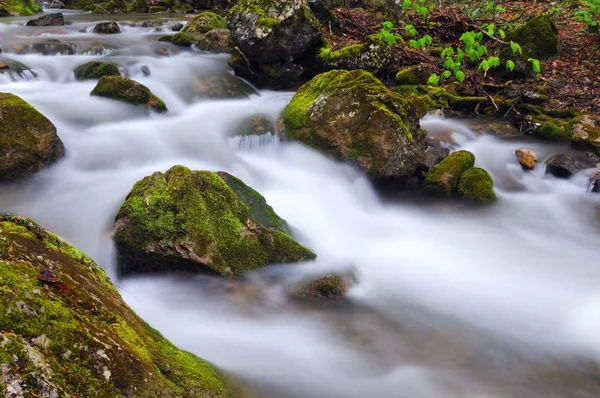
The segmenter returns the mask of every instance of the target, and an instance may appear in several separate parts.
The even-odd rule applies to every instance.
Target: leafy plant
[[[383,42],[389,45],[393,45],[395,44],[397,40],[396,36],[393,32],[393,23],[389,21],[387,21],[382,24],[382,28],[378,35],[378,39]]]
[[[600,16],[600,0],[582,0],[580,3],[580,9],[575,12],[575,20],[585,23],[588,28],[598,26],[598,22],[597,20]]]
[[[426,7],[427,1],[425,0],[402,0],[402,9],[405,11],[411,9],[421,16],[427,20],[429,12],[427,6]]]

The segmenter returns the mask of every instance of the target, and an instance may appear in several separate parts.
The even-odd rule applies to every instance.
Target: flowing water
[[[296,143],[281,142],[273,136],[231,138],[239,125],[257,113],[274,120],[294,94],[266,91],[246,95],[250,90],[243,83],[236,98],[229,97],[236,79],[228,72],[227,56],[187,51],[154,40],[164,32],[133,25],[149,17],[121,16],[122,35],[103,36],[90,33],[95,22],[106,18],[70,12],[66,18],[74,23],[63,27],[25,28],[23,19],[6,19],[0,28],[3,55],[32,67],[33,71],[18,75],[0,75],[0,91],[18,94],[51,119],[67,149],[66,158],[32,178],[0,186],[0,211],[28,216],[90,254],[114,278],[127,302],[146,320],[176,343],[245,380],[264,397],[600,397],[600,268],[597,262],[600,243],[597,196],[586,194],[587,180],[584,172],[567,181],[544,176],[543,166],[530,173],[522,172],[513,151],[523,146],[535,149],[542,160],[558,148],[535,141],[476,134],[459,121],[427,117],[421,123],[431,136],[445,136],[452,130],[452,149],[464,148],[476,154],[476,164],[490,171],[495,181],[499,202],[485,208],[456,203],[441,203],[412,198],[380,199],[367,180],[349,166],[340,164]],[[271,267],[248,276],[246,281],[225,283],[202,277],[184,276],[117,279],[111,232],[114,215],[133,184],[142,177],[180,163],[193,169],[226,170],[261,192],[280,215],[293,226],[295,237],[319,255],[315,263]],[[157,116],[115,101],[88,96],[96,82],[76,82],[71,69],[88,60],[107,58],[119,63],[125,74],[143,83],[164,100],[171,112]],[[306,277],[353,269],[359,279],[345,302],[320,305],[290,301],[285,294],[287,287]],[[30,43],[51,40],[73,43],[76,55],[42,55],[28,53]],[[150,69],[149,77],[142,72],[142,65]]]

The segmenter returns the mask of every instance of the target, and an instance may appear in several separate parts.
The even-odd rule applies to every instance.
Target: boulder
[[[120,76],[121,74],[120,69],[118,64],[113,62],[91,61],[79,66],[74,69],[74,74],[76,79],[81,81],[84,80],[98,79],[104,76]]]
[[[546,140],[553,141],[568,141],[571,139],[571,135],[569,131],[563,127],[559,127],[559,126],[551,122],[545,122],[538,126],[535,132],[536,136]]]
[[[333,69],[344,69],[349,70],[362,69],[370,72],[377,73],[383,68],[389,65],[393,58],[392,47],[379,40],[376,35],[368,37],[364,42],[344,47],[338,50],[334,50],[328,45],[321,48],[318,54],[318,59],[326,70]]]
[[[300,88],[283,112],[283,121],[285,128],[285,137],[299,141],[336,159],[353,163],[374,181],[379,182],[386,180],[405,180],[413,175],[418,165],[422,164],[425,147],[425,132],[419,127],[419,120],[426,112],[426,105],[418,98],[407,100],[400,95],[387,89],[382,83],[370,73],[362,70],[351,71],[335,70],[318,75]]]
[[[229,52],[233,51],[234,45],[232,40],[231,35],[228,29],[214,29],[201,36],[195,44],[198,49],[211,52],[220,53]]]
[[[227,29],[227,22],[220,16],[212,12],[203,12],[198,15],[184,27],[181,31],[188,33],[206,33],[214,29]]]
[[[535,152],[529,149],[518,149],[514,152],[517,158],[523,169],[527,170],[531,170],[535,168],[538,160],[537,155]]]
[[[506,35],[506,41],[512,41],[517,43],[521,46],[524,58],[534,58],[542,61],[551,59],[559,55],[560,45],[558,38],[558,30],[550,17],[545,15],[532,18],[521,27],[511,32]]]
[[[225,71],[220,74],[211,74],[207,76],[199,76],[190,81],[190,85],[193,89],[194,93],[192,98],[195,100],[202,99],[215,99],[248,98],[250,95],[257,94],[256,90],[241,79]]]
[[[162,18],[160,19],[155,19],[144,21],[141,25],[141,27],[148,28],[156,28],[161,27],[165,25],[169,22],[167,18]]]
[[[590,150],[600,155],[600,128],[597,127],[594,118],[589,115],[583,115],[576,120],[572,129],[572,146],[576,148]]]
[[[172,27],[171,25],[171,30],[175,32],[179,32],[180,31],[184,28],[184,24],[179,22],[177,23],[175,23]]]
[[[121,33],[119,26],[116,22],[106,22],[102,23],[99,23],[93,27],[93,33],[102,34],[117,34]]]
[[[295,57],[301,55],[317,43],[321,37],[321,31],[319,23],[310,9],[306,0],[240,0],[230,11],[228,15],[228,25],[235,43],[249,60],[258,64],[267,64],[286,59],[290,56]]]
[[[426,85],[430,76],[434,71],[429,67],[426,64],[411,66],[404,68],[397,72],[395,77],[397,85]]]
[[[65,24],[64,17],[62,13],[50,13],[52,14],[47,14],[40,17],[36,19],[30,20],[26,24],[26,26],[62,26]]]
[[[168,109],[162,100],[156,96],[145,86],[137,82],[126,77],[118,76],[102,76],[99,80],[96,86],[92,91],[90,95],[103,97],[125,102],[134,105],[141,105],[150,110],[160,113],[166,112]]]
[[[550,174],[558,178],[568,178],[578,172],[595,166],[594,164],[581,160],[574,156],[562,153],[561,153],[550,156],[546,163],[546,174]]]
[[[76,47],[74,44],[66,42],[62,42],[56,39],[49,39],[37,42],[26,45],[19,45],[13,46],[13,52],[20,54],[26,54],[57,55],[59,54],[64,55],[73,55],[76,51]]]
[[[295,89],[298,85],[300,77],[304,74],[304,69],[302,65],[291,62],[289,60],[276,62],[271,64],[256,64],[249,62],[236,48],[230,58],[229,63],[236,75],[248,79],[255,85],[260,88],[281,89]]]
[[[458,193],[461,198],[482,203],[487,203],[495,201],[497,199],[494,191],[494,186],[492,178],[486,170],[479,168],[473,167],[461,174],[458,184]]]
[[[58,0],[52,0],[49,4],[49,8],[54,9],[63,9],[65,8],[65,4],[62,1]]]
[[[300,299],[321,299],[332,300],[341,299],[345,297],[349,289],[356,281],[353,275],[342,275],[332,274],[306,282],[301,283],[297,286],[295,286],[292,292],[293,297]]]
[[[0,216],[0,311],[2,315],[2,332],[0,336],[0,391],[8,397],[87,397],[92,396],[115,397],[230,397],[232,392],[223,380],[220,371],[196,356],[178,349],[134,313],[123,300],[103,270],[85,254],[28,219],[4,214]]]
[[[474,166],[475,157],[471,152],[460,150],[449,155],[442,161],[428,172],[425,179],[424,187],[427,191],[440,194],[447,196],[451,195],[457,188],[462,174]]]
[[[6,57],[0,55],[0,74],[11,74],[19,76],[23,76],[26,71],[30,72],[32,75],[36,76],[36,74],[31,68],[26,65],[22,63]]]
[[[13,0],[9,1],[4,1],[0,2],[0,17],[13,16],[30,16],[43,11],[41,7],[37,4],[35,0]]]
[[[424,152],[424,160],[423,165],[426,171],[427,171],[434,167],[440,163],[450,154],[450,150],[448,148],[439,146],[428,146]]]
[[[7,93],[0,93],[0,113],[2,120],[0,124],[0,174],[0,180],[12,179],[34,173],[55,162],[64,155],[64,146],[57,134],[55,126],[47,118],[18,96]]]
[[[265,209],[266,202],[260,195],[237,179],[233,180],[210,171],[192,171],[182,166],[175,166],[165,173],[157,172],[137,182],[116,215],[115,240],[118,250],[120,271],[124,273],[177,271],[210,273],[228,276],[276,263],[290,263],[315,259],[314,253],[300,245],[289,235],[281,230],[284,226],[279,218],[273,219],[272,209]],[[259,223],[258,218],[278,229]],[[226,181],[235,186],[233,190]]]

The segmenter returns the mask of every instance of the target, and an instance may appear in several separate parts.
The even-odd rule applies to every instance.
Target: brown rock
[[[517,149],[515,152],[517,158],[522,167],[527,170],[531,170],[535,168],[537,163],[537,154],[529,149]]]

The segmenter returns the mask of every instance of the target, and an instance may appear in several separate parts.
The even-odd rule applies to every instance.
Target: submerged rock
[[[25,45],[14,45],[12,51],[18,54],[31,54],[29,53],[47,55],[73,55],[76,51],[76,47],[74,44],[54,39],[49,39]]]
[[[212,99],[235,98],[248,98],[249,96],[257,93],[255,89],[239,78],[227,72],[224,72],[220,74],[213,74],[206,76],[199,76],[190,82],[190,86],[192,87],[195,94],[193,99]]]
[[[18,61],[2,56],[0,56],[0,74],[9,73],[7,74],[12,74],[20,76],[24,76],[24,72],[29,71],[31,75],[36,76],[36,74],[31,68],[24,64]]]
[[[355,282],[355,277],[348,275],[337,275],[328,275],[308,282],[302,283],[298,286],[295,287],[292,293],[295,298],[304,299],[326,299],[331,300],[340,299],[345,297],[349,289]]]
[[[527,170],[531,170],[535,168],[537,164],[537,154],[533,151],[529,149],[517,149],[515,152],[516,157],[523,168]]]
[[[40,5],[37,4],[35,0],[13,0],[9,1],[4,1],[0,2],[0,17],[13,16],[30,16],[43,11]]]
[[[62,26],[65,24],[64,17],[62,13],[50,13],[52,14],[47,14],[40,17],[36,19],[30,20],[26,24],[26,26]]]
[[[230,33],[228,29],[213,29],[205,34],[201,35],[197,42],[195,43],[197,48],[204,51],[215,52],[215,53],[232,52],[234,45]]]
[[[450,154],[441,162],[430,170],[427,174],[425,180],[424,188],[428,191],[448,196],[457,189],[461,175],[474,166],[475,156],[470,152],[462,150]]]
[[[217,273],[223,275],[238,274],[270,264],[279,263],[290,263],[315,259],[314,253],[300,245],[290,236],[282,231],[284,223],[267,205],[263,197],[239,180],[225,174],[220,175],[209,171],[192,171],[182,166],[175,166],[165,173],[157,172],[137,182],[116,216],[115,239],[118,250],[120,268],[123,273],[178,271]]]
[[[34,173],[55,162],[64,155],[64,146],[57,134],[55,126],[47,118],[18,96],[7,93],[0,93],[0,114],[2,119],[0,125],[0,180],[12,179]]]
[[[289,56],[295,57],[305,52],[319,41],[321,34],[320,24],[312,12],[306,0],[240,0],[230,11],[228,15],[228,25],[235,43],[249,60],[261,64],[267,64],[282,60]]]
[[[99,23],[93,27],[93,33],[104,34],[117,34],[121,33],[119,26],[116,22],[106,22],[102,23]]]
[[[184,24],[179,22],[177,23],[175,23],[171,28],[172,31],[177,32],[181,31],[184,27]]]
[[[494,191],[494,186],[492,178],[486,170],[479,168],[473,167],[461,174],[458,184],[458,193],[462,198],[483,203],[487,203],[495,201],[497,199]]]
[[[578,172],[595,166],[593,164],[584,162],[573,156],[567,154],[559,153],[550,157],[546,163],[546,173],[559,178],[568,178]]]
[[[413,175],[418,165],[422,164],[425,147],[425,132],[419,127],[419,120],[426,112],[426,105],[418,98],[407,100],[400,95],[387,89],[381,82],[370,73],[362,70],[351,71],[335,70],[318,75],[301,87],[283,112],[283,120],[286,138],[297,140],[330,156],[339,160],[351,162],[357,166],[375,181],[408,179]]]
[[[156,19],[144,21],[141,25],[141,27],[148,28],[156,28],[161,27],[165,25],[169,22],[167,18],[163,18],[161,19]]]
[[[163,101],[152,93],[147,87],[129,78],[120,76],[102,76],[95,87],[89,95],[99,96],[125,102],[134,105],[142,105],[146,108],[154,111],[160,113],[169,111]]]
[[[83,80],[98,79],[104,76],[120,76],[121,74],[118,63],[98,61],[91,61],[79,66],[74,69],[74,75],[77,80]]]
[[[245,119],[238,124],[234,129],[232,135],[235,136],[262,135],[270,133],[275,134],[277,130],[274,123],[267,115],[263,114],[256,114]]]
[[[159,397],[230,397],[231,391],[218,371],[208,363],[189,353],[179,350],[135,314],[125,303],[102,269],[87,256],[59,238],[27,219],[9,215],[0,215],[0,313],[2,317],[2,332],[0,336],[0,391],[6,391],[6,396],[67,397],[86,396],[121,397],[130,396]],[[8,394],[7,386],[19,394]]]

